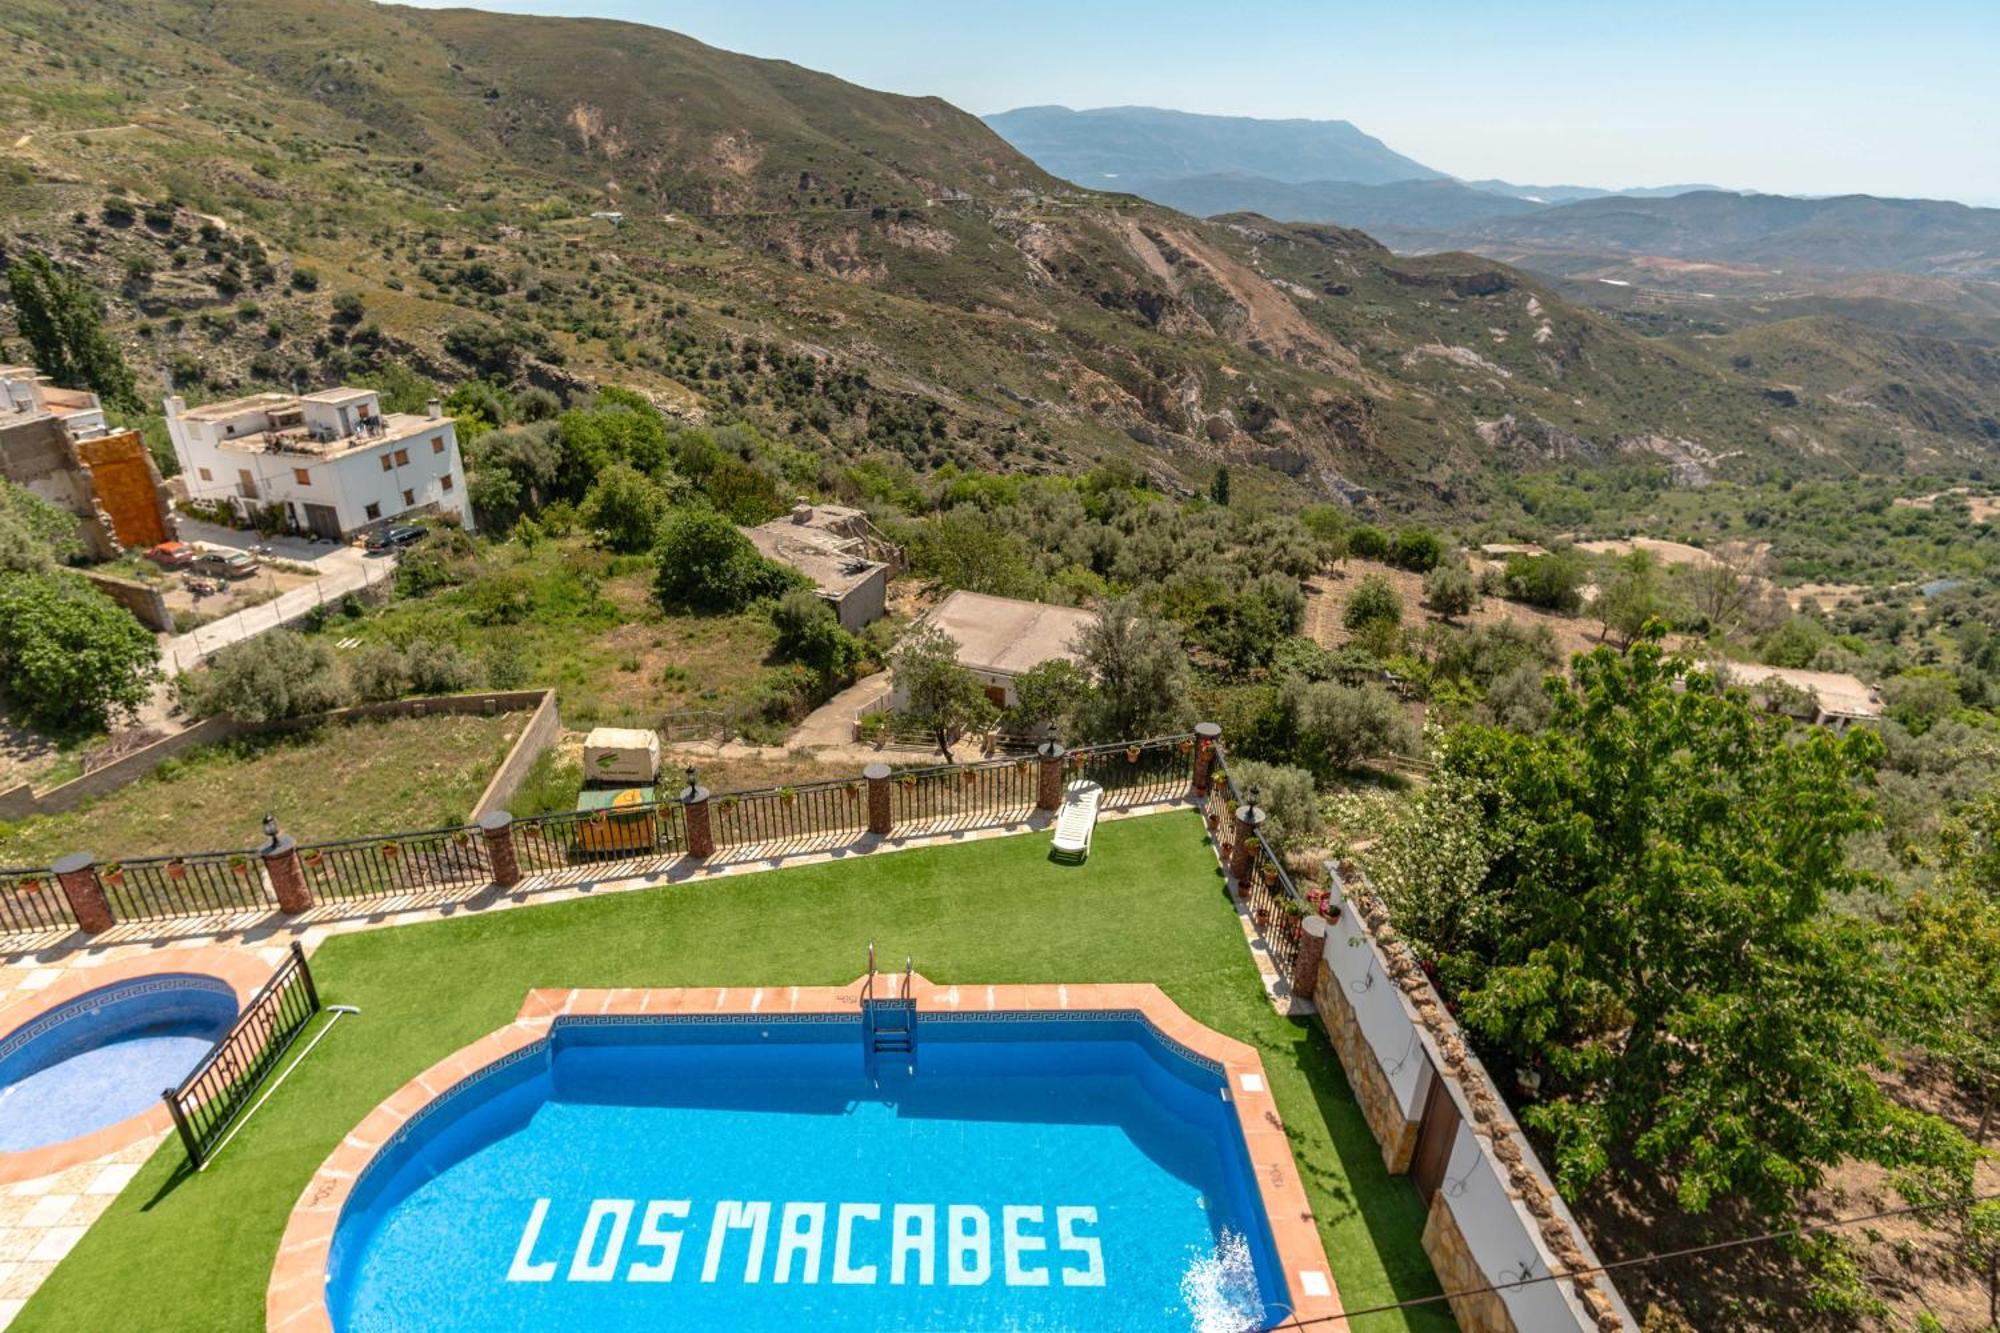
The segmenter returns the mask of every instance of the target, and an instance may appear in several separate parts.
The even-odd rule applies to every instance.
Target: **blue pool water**
[[[1233,1108],[1224,1100],[1222,1072],[1164,1041],[1137,1014],[920,1020],[915,1073],[904,1056],[867,1060],[858,1020],[563,1020],[548,1041],[469,1084],[409,1125],[359,1181],[336,1230],[327,1294],[341,1333],[570,1328],[594,1330],[1248,1330],[1282,1316],[1284,1285]]]
[[[184,1078],[232,1025],[239,1009],[233,989],[219,979],[190,974],[164,974],[103,987],[52,1009],[0,1042],[0,1152],[21,1151],[51,1145],[117,1123],[158,1104],[163,1090]]]

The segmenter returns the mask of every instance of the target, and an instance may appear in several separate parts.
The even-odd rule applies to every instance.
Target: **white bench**
[[[1081,863],[1088,856],[1103,791],[1099,784],[1085,779],[1068,783],[1053,835],[1053,854],[1057,859]]]

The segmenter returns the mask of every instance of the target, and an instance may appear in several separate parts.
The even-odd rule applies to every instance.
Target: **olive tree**
[[[957,643],[941,628],[926,623],[907,632],[890,653],[889,662],[895,689],[903,697],[902,714],[928,730],[946,759],[952,759],[952,746],[968,732],[988,725],[997,713],[976,675],[957,661]]]

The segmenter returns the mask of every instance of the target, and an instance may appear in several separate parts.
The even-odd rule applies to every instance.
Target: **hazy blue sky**
[[[1197,3],[1187,0],[593,0],[481,0],[480,8],[624,18],[673,29],[726,49],[794,61],[874,88],[940,96],[980,114],[1041,102],[1086,107],[1140,103],[1208,113],[1346,119],[1417,160],[1459,176],[1611,186],[1698,182],[1793,193],[1865,192],[2000,201],[2000,0],[1734,0],[1677,0],[1405,0],[1401,3]]]

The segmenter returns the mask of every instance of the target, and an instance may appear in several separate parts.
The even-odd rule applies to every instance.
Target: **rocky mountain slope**
[[[1236,217],[1212,221],[1058,182],[970,116],[940,101],[878,94],[786,63],[750,59],[635,24],[382,7],[360,0],[115,0],[81,9],[51,0],[16,0],[0,16],[13,64],[0,96],[0,248],[39,248],[88,271],[111,293],[112,322],[151,391],[207,395],[411,367],[440,379],[475,373],[566,389],[604,380],[634,385],[686,420],[746,420],[799,444],[802,469],[816,457],[894,456],[915,465],[1067,470],[1111,454],[1134,458],[1165,486],[1198,488],[1225,461],[1260,487],[1437,510],[1490,500],[1496,469],[1635,460],[1695,482],[1717,475],[1957,469],[1986,443],[1949,419],[1810,385],[1777,397],[1759,369],[1701,357],[1568,302],[1543,280],[1464,254],[1401,259],[1360,232]]]

